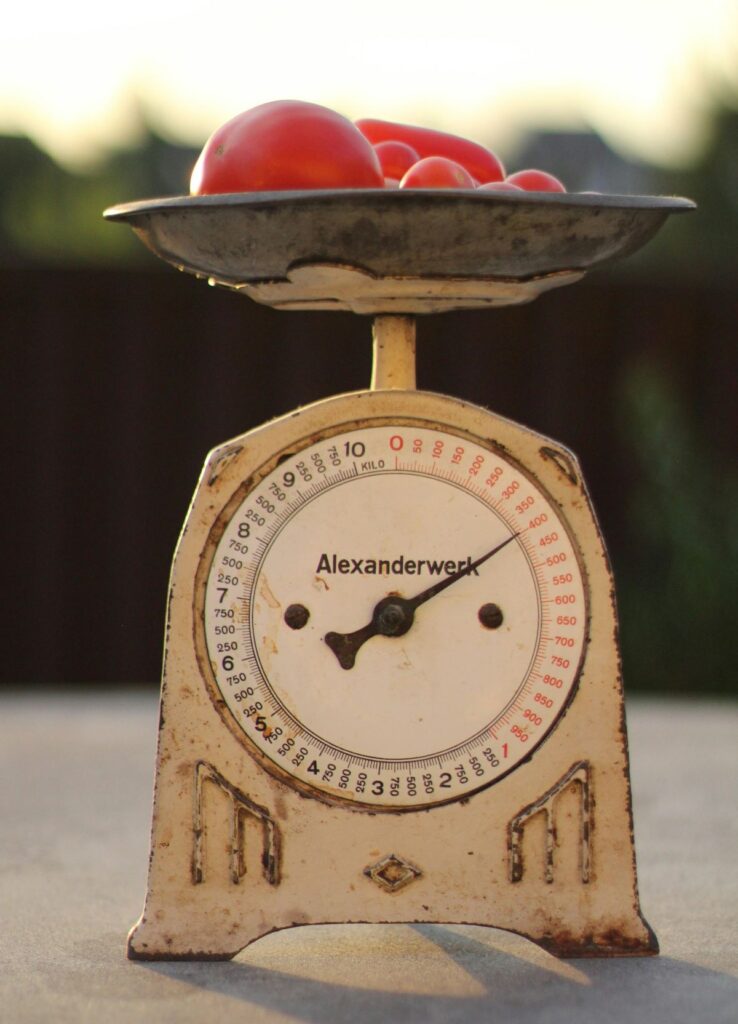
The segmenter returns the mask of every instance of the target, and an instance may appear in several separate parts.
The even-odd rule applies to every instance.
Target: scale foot
[[[562,959],[610,957],[634,957],[659,955],[659,945],[655,933],[644,921],[642,933],[621,932],[615,927],[601,934],[590,934],[579,937],[567,932],[536,938],[532,937],[534,942],[553,956]]]
[[[235,948],[226,948],[225,935],[219,936],[220,942],[216,939],[195,944],[192,937],[199,930],[190,919],[185,924],[184,929],[178,933],[173,929],[152,926],[144,916],[130,931],[127,942],[127,956],[129,960],[144,961],[228,961],[238,954],[243,947],[261,936],[255,935],[244,940],[240,933],[235,940]]]
[[[229,961],[235,956],[238,950],[231,953],[211,953],[194,950],[184,952],[158,951],[143,951],[138,949],[129,941],[127,949],[127,955],[130,960],[149,962],[158,961],[164,962],[185,961]]]

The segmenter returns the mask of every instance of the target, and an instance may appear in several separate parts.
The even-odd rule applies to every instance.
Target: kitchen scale
[[[114,207],[105,216],[128,223],[153,251],[179,268],[278,308],[348,310],[373,317],[374,363],[370,389],[334,396],[289,413],[217,447],[207,458],[174,556],[168,604],[149,880],[144,913],[129,935],[128,956],[137,959],[227,959],[264,934],[295,925],[348,922],[437,922],[482,924],[520,933],[559,957],[654,954],[658,941],[640,912],[634,854],[627,745],[612,573],[576,457],[558,443],[460,399],[415,390],[415,315],[526,302],[646,243],[670,214],[694,208],[684,199],[589,195],[349,190],[248,194],[155,200]]]

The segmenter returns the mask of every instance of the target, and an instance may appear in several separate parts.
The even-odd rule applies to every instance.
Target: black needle
[[[415,609],[472,572],[505,547],[518,536],[517,531],[476,560],[454,573],[428,587],[411,599],[393,595],[383,598],[375,605],[370,622],[362,628],[350,633],[328,632],[323,639],[336,656],[341,668],[350,669],[354,666],[358,652],[366,641],[377,635],[396,637],[404,635],[413,625]]]

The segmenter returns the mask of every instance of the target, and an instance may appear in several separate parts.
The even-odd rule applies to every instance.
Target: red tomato
[[[299,101],[274,101],[253,108],[237,116],[215,131],[206,143],[192,173],[189,192],[194,195],[249,191],[303,189],[384,188],[384,179],[378,159],[372,147],[351,121],[326,107]]]
[[[526,169],[510,175],[505,179],[508,183],[512,183],[526,191],[555,192],[566,192],[565,186],[554,176],[547,172],[535,169]]]
[[[458,189],[459,188],[472,189],[476,186],[474,180],[466,169],[454,161],[441,156],[430,156],[420,160],[411,167],[400,181],[400,188]]]
[[[401,141],[415,149],[421,158],[433,156],[442,156],[461,164],[476,179],[483,182],[501,180],[505,177],[503,165],[495,155],[484,147],[470,140],[454,135],[430,129],[373,119],[360,119],[355,124],[373,145],[386,141]]]
[[[389,140],[378,144],[373,147],[381,165],[385,178],[397,179],[399,181],[410,167],[420,159],[420,154],[413,148],[405,143],[395,140]]]
[[[521,187],[508,180],[503,181],[487,182],[479,186],[479,190],[486,191],[513,192],[524,190]]]

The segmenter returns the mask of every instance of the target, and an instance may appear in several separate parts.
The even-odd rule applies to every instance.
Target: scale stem
[[[414,390],[416,386],[415,341],[415,318],[410,316],[390,315],[379,315],[374,318],[372,334],[373,340],[373,366],[370,386],[371,390],[399,389],[404,390]]]

